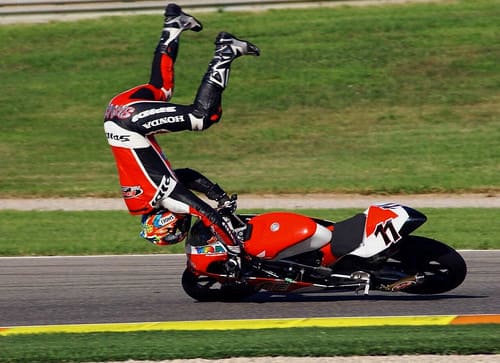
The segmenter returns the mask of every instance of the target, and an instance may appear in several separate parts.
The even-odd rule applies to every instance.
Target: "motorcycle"
[[[417,294],[440,294],[458,287],[465,278],[467,270],[465,261],[454,249],[436,240],[410,234],[426,221],[426,216],[415,209],[399,204],[390,203],[371,205],[364,212],[338,222],[320,219],[290,212],[268,212],[261,214],[236,214],[232,208],[221,208],[219,212],[229,229],[233,231],[238,243],[235,247],[225,244],[198,220],[193,224],[186,242],[187,265],[182,277],[182,286],[187,295],[198,301],[241,301],[262,290],[278,293],[305,292],[321,290],[344,291],[349,290],[366,294],[371,290]]]

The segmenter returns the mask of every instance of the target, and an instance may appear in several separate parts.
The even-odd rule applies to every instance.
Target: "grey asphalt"
[[[125,322],[177,321],[192,320],[320,317],[476,314],[500,314],[500,251],[461,251],[468,264],[469,271],[465,282],[455,290],[445,294],[430,296],[423,296],[395,293],[372,292],[369,296],[357,295],[353,292],[282,295],[262,292],[242,303],[198,303],[186,295],[182,289],[180,281],[185,264],[185,255],[175,255],[64,257],[22,257],[0,258],[0,326]]]

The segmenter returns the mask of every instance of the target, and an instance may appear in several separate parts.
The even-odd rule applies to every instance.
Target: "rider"
[[[117,95],[110,102],[105,113],[104,124],[105,133],[116,161],[123,197],[130,213],[134,215],[143,215],[141,236],[156,244],[169,244],[179,242],[185,237],[192,215],[197,217],[226,243],[230,245],[235,245],[234,236],[224,224],[223,220],[213,208],[193,193],[190,189],[206,194],[209,199],[217,201],[220,205],[234,205],[234,201],[218,186],[199,173],[191,169],[173,169],[155,138],[154,134],[182,131],[200,131],[208,128],[219,121],[222,113],[221,96],[227,85],[232,61],[242,55],[259,55],[259,49],[248,41],[239,39],[226,32],[219,33],[215,41],[215,52],[191,105],[181,105],[168,102],[172,96],[174,85],[174,64],[177,55],[180,34],[185,30],[202,31],[202,25],[198,20],[186,13],[176,4],[168,4],[165,11],[165,18],[161,37],[154,53],[149,84],[140,85]]]

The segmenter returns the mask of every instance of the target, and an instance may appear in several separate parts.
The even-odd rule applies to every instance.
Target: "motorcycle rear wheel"
[[[216,301],[233,302],[240,301],[256,293],[256,291],[253,287],[243,283],[228,283],[222,284],[213,277],[195,274],[191,269],[186,268],[182,276],[182,286],[187,295],[196,300],[202,302]]]
[[[404,292],[414,294],[437,294],[449,291],[457,287],[464,281],[467,271],[466,263],[460,254],[450,247],[445,244],[435,240],[423,237],[415,236],[409,236],[406,240],[401,242],[401,247],[399,252],[394,258],[400,261],[405,271],[410,274],[420,274],[425,276],[423,282],[401,290]]]

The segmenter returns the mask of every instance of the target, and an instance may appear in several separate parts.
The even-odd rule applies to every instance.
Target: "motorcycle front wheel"
[[[233,302],[240,301],[256,293],[256,291],[253,287],[243,283],[226,283],[222,284],[216,279],[212,277],[202,275],[198,275],[188,268],[186,268],[182,276],[182,286],[187,295],[196,300],[201,302],[216,301]]]
[[[428,238],[416,236],[410,236],[401,243],[401,247],[399,251],[393,258],[400,261],[403,270],[409,274],[419,274],[424,276],[423,282],[406,288],[400,291],[415,294],[437,294],[449,291],[457,287],[464,281],[467,271],[466,264],[461,255],[452,248],[441,242]]]

